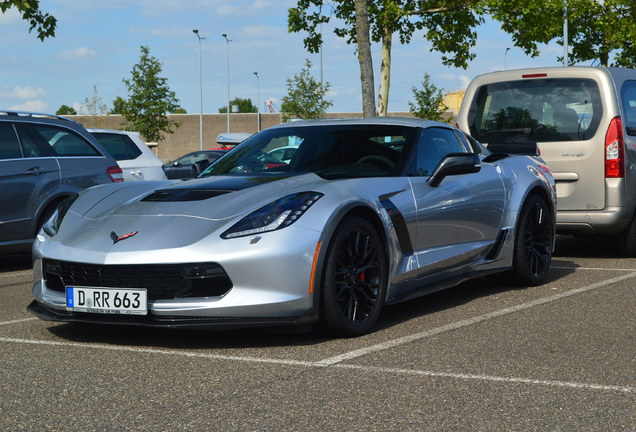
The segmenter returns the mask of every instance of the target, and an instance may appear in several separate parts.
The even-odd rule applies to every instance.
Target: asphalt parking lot
[[[26,257],[0,257],[0,431],[297,431],[356,430],[367,431],[636,431],[636,259],[617,258],[611,243],[584,239],[559,238],[549,283],[535,288],[521,289],[509,286],[504,278],[481,279],[404,304],[386,308],[375,333],[355,339],[328,339],[314,333],[293,334],[253,331],[205,332],[57,324],[39,320],[25,310],[31,299],[32,274]]]

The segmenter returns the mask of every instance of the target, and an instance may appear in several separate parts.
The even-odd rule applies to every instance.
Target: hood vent
[[[228,193],[233,191],[227,190],[209,190],[193,189],[195,190],[187,189],[173,189],[171,190],[158,190],[142,199],[141,201],[157,202],[178,202],[197,201],[204,200]]]

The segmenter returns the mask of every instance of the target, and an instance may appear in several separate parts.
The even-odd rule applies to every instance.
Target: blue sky
[[[139,61],[141,45],[149,46],[150,53],[162,63],[164,77],[188,113],[200,113],[199,42],[192,30],[197,29],[206,39],[202,41],[203,113],[214,113],[227,104],[227,43],[221,34],[226,33],[231,41],[229,45],[231,97],[251,98],[254,103],[260,94],[261,112],[265,110],[264,100],[272,100],[275,107],[280,105],[280,98],[287,93],[286,80],[299,72],[308,57],[314,65],[313,73],[319,80],[321,59],[319,55],[307,53],[302,45],[303,34],[290,34],[287,30],[287,9],[297,4],[295,0],[40,0],[41,8],[59,19],[55,37],[41,42],[13,10],[0,16],[0,109],[14,109],[53,113],[63,104],[76,107],[94,94],[94,87],[101,101],[110,108],[116,96],[127,97],[127,90],[122,80],[129,77],[133,65]],[[464,88],[471,77],[490,71],[525,67],[556,66],[563,49],[555,43],[543,47],[541,56],[533,59],[526,57],[496,23],[491,22],[480,27],[476,57],[466,70],[443,66],[439,55],[430,51],[430,45],[418,35],[406,47],[394,42],[389,111],[408,111],[408,101],[413,99],[411,87],[420,85],[424,73],[428,73],[435,85],[448,91]],[[332,85],[328,97],[334,102],[329,112],[361,112],[361,102],[358,64],[354,48],[333,34],[333,24],[323,27],[325,39],[322,58],[323,79]],[[374,45],[373,54],[377,87],[378,83],[380,49]]]

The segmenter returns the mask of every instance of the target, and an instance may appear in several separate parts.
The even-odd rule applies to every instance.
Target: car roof
[[[88,131],[92,133],[94,132],[101,133],[108,133],[117,134],[128,135],[132,134],[139,135],[141,134],[138,132],[113,129],[92,128],[87,128]]]
[[[435,126],[453,127],[446,123],[411,117],[378,117],[368,118],[350,118],[306,120],[296,121],[274,126],[271,128],[280,128],[333,125],[384,125],[407,126],[425,128]]]

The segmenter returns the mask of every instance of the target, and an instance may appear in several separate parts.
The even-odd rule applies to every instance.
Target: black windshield
[[[400,172],[403,156],[414,132],[413,127],[385,125],[321,125],[280,128],[275,128],[264,131],[247,139],[203,173],[202,177],[221,175],[250,175],[259,174],[276,176],[315,173],[327,179],[344,178],[392,176]]]

